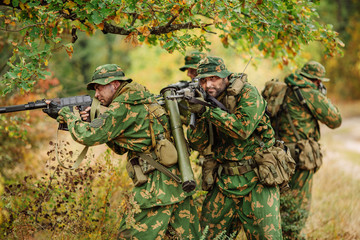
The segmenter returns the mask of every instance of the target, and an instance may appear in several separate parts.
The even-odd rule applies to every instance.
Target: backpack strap
[[[316,119],[316,118],[310,109],[310,108],[307,103],[305,98],[303,96],[301,90],[298,86],[292,86],[292,89],[296,97],[296,98],[303,107],[307,109],[312,116]],[[319,125],[317,122],[317,126],[316,126],[319,131]]]
[[[304,97],[303,96],[299,87],[297,86],[292,86],[292,89],[297,99],[302,106],[306,108],[311,112]]]
[[[298,132],[295,127],[292,119],[290,114],[289,113],[287,104],[284,101],[283,107],[285,114],[289,122],[295,136],[297,140],[297,141],[301,140],[301,139]]]

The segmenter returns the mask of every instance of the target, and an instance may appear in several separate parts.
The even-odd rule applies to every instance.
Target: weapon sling
[[[306,101],[301,92],[300,88],[298,86],[294,86],[290,89],[292,89],[296,97],[296,98],[302,106],[306,108],[310,113],[312,115],[313,115]],[[301,140],[299,134],[294,125],[291,115],[289,114],[288,107],[285,101],[284,100],[283,108],[285,112],[287,118],[292,129],[297,140],[297,141]],[[286,96],[288,96],[288,89],[285,95]]]

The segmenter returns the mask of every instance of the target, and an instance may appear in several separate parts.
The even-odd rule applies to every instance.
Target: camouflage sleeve
[[[310,110],[316,119],[325,124],[330,128],[334,129],[340,126],[342,121],[342,118],[338,109],[335,105],[333,105],[329,99],[324,95],[318,91],[314,89],[310,89],[309,91],[303,91],[304,93],[304,98],[305,98],[310,109]]]
[[[115,141],[110,141],[106,143],[107,146],[116,153],[120,155],[122,155],[126,153],[127,151],[128,153],[128,149],[121,147],[117,144],[116,143]]]
[[[208,127],[208,123],[206,119],[204,118],[200,118],[200,119],[196,121],[196,125],[195,129],[188,128],[187,133],[187,137],[191,148],[198,151],[204,151],[208,145],[209,143]]]
[[[73,114],[68,107],[63,108],[59,111],[60,121],[62,120],[66,122],[68,126],[69,131],[71,135],[74,140],[80,143],[88,146],[92,146],[101,144],[106,143],[112,140],[122,133],[125,128],[123,119],[127,113],[127,109],[125,109],[124,105],[117,102],[111,104],[107,110],[97,118],[90,123],[82,121],[79,117]]]
[[[220,131],[226,134],[235,139],[247,139],[251,135],[258,125],[264,114],[266,105],[265,100],[261,96],[255,87],[250,85],[246,85],[243,89],[240,94],[237,98],[237,106],[234,113],[229,113],[218,108],[210,108],[202,115],[209,119],[211,123],[215,125]]]

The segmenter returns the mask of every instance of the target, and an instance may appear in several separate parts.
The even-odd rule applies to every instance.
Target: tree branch
[[[109,33],[113,34],[124,35],[129,35],[132,31],[124,29],[124,28],[112,25],[112,24],[105,22],[104,23],[104,27],[102,31],[105,34]]]
[[[166,25],[165,27],[169,27],[181,13],[184,9],[185,8],[181,8],[178,12],[178,14],[174,15]]]
[[[165,25],[166,26],[160,26],[151,28],[150,30],[150,34],[155,35],[159,35],[168,33],[184,29],[194,29],[199,28],[203,29],[208,26],[213,25],[211,24],[196,25],[191,22],[187,22],[189,23],[179,24],[173,24],[169,26]],[[108,33],[122,35],[129,35],[132,31],[124,29],[124,28],[112,25],[112,24],[105,22],[104,23],[104,27],[102,31],[106,34]],[[140,31],[138,35],[141,35]]]
[[[9,29],[7,28],[8,24],[7,26],[6,24],[6,28],[0,28],[1,31],[14,32],[18,32],[27,28],[29,28],[34,27],[39,25],[43,25],[43,23],[38,23],[36,24],[25,26],[19,29],[13,29],[15,30]]]

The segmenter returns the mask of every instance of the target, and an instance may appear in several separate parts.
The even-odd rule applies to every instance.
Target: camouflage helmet
[[[113,81],[117,80],[122,81],[127,81],[131,83],[132,79],[125,78],[125,75],[121,67],[116,64],[106,64],[100,66],[96,68],[92,78],[91,82],[87,84],[87,89],[90,90],[94,90],[94,86],[95,84],[106,85]]]
[[[202,59],[206,57],[206,54],[198,51],[194,51],[185,56],[185,65],[183,67],[179,68],[182,71],[184,71],[190,68],[196,69],[197,67],[197,65],[201,60]]]
[[[209,56],[200,61],[198,65],[197,71],[198,75],[197,78],[201,79],[206,77],[213,76],[217,76],[221,78],[223,78],[228,77],[231,73],[231,72],[227,70],[225,65],[223,59],[222,59],[218,57],[211,57]]]
[[[319,63],[315,61],[310,61],[306,63],[299,72],[302,75],[310,79],[317,79],[326,82],[330,80],[329,78],[325,78],[326,71],[324,66]]]

